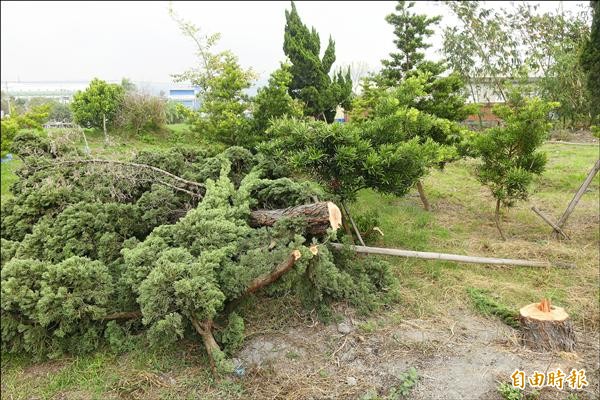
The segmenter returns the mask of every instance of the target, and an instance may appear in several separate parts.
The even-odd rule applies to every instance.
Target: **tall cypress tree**
[[[329,122],[333,121],[337,105],[349,106],[352,90],[352,83],[349,68],[345,75],[338,71],[332,80],[329,74],[335,61],[335,43],[330,36],[328,45],[321,59],[320,56],[320,37],[314,27],[310,29],[302,22],[293,1],[291,1],[291,10],[285,12],[286,20],[283,49],[291,64],[290,71],[293,77],[289,89],[290,95],[294,98],[301,100],[305,105],[304,109],[305,115]]]
[[[587,42],[581,56],[581,64],[587,75],[587,85],[591,99],[591,107],[592,121],[600,122],[600,1],[596,0],[592,0],[590,3],[593,15],[590,38]]]
[[[396,12],[386,16],[386,21],[394,27],[394,33],[397,37],[394,41],[399,51],[395,53],[390,53],[390,60],[381,60],[384,67],[382,72],[384,77],[392,84],[398,83],[405,77],[407,72],[413,70],[424,60],[425,56],[423,50],[432,46],[424,41],[435,32],[429,26],[437,24],[441,19],[440,15],[430,18],[426,15],[413,13],[410,9],[414,6],[415,2],[408,2],[400,0],[396,6]]]

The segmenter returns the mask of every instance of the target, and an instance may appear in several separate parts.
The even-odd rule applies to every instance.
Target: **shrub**
[[[49,106],[45,105],[35,107],[23,114],[14,116],[12,115],[1,120],[0,137],[1,145],[0,143],[2,157],[11,149],[12,143],[18,132],[23,129],[32,129],[42,131],[43,129],[42,125],[47,121],[49,113]]]
[[[115,117],[115,126],[121,129],[132,132],[137,135],[144,133],[155,132],[163,129],[167,121],[165,101],[162,98],[139,92],[127,92]]]
[[[476,150],[481,158],[481,162],[477,169],[477,176],[481,183],[489,187],[493,196],[496,200],[495,219],[497,227],[503,239],[505,238],[499,223],[501,206],[511,207],[516,201],[526,199],[529,194],[529,187],[535,175],[540,175],[544,170],[546,162],[546,155],[538,150],[546,138],[552,125],[549,119],[549,112],[558,106],[558,103],[544,102],[538,98],[524,99],[517,93],[513,93],[510,102],[505,105],[499,105],[494,108],[494,113],[502,118],[504,125],[488,129],[481,135],[477,136],[475,143]]]
[[[108,125],[112,125],[123,100],[124,90],[122,86],[117,84],[110,84],[95,77],[84,91],[79,91],[74,94],[71,104],[71,108],[74,119],[77,123],[85,127],[93,127],[101,129],[105,118]]]

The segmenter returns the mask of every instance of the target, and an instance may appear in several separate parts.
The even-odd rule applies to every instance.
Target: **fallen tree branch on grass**
[[[349,246],[349,249],[357,253],[370,254],[374,254],[424,259],[452,261],[466,263],[521,266],[532,267],[543,267],[572,268],[572,265],[557,263],[552,263],[545,261],[533,261],[517,259],[493,258],[487,257],[469,256],[445,253],[427,252],[423,252],[388,248],[384,248],[361,246]],[[345,246],[338,243],[330,243],[334,249],[343,250]]]

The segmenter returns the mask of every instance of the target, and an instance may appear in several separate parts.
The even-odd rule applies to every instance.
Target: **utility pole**
[[[7,112],[9,116],[11,113],[10,100],[10,96],[8,92],[7,80],[6,82],[5,80],[5,90],[7,98],[7,105],[8,107]]]

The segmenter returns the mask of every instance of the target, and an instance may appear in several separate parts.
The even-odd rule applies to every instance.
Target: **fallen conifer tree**
[[[126,350],[128,341],[141,340],[160,347],[195,334],[204,342],[212,369],[218,373],[232,370],[228,357],[243,342],[243,315],[239,314],[239,301],[248,296],[297,295],[305,306],[323,311],[331,301],[344,299],[365,312],[388,302],[395,294],[396,282],[384,261],[359,259],[344,252],[332,252],[326,243],[335,238],[342,215],[334,202],[314,202],[314,197],[329,198],[317,185],[275,175],[261,167],[255,157],[244,149],[232,148],[218,155],[179,149],[164,154],[140,153],[129,162],[78,162],[84,158],[78,153],[48,154],[42,139],[17,140],[28,153],[19,154],[25,160],[10,200],[2,203],[2,279],[1,314],[3,351],[23,353],[40,358],[89,352],[103,345]],[[186,190],[201,188],[197,197],[172,187],[178,185]]]

